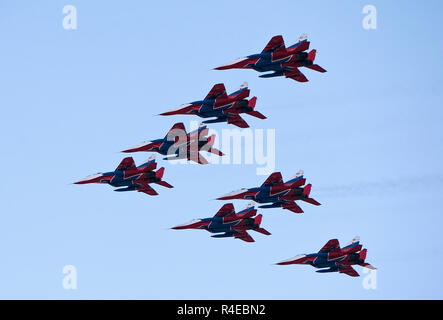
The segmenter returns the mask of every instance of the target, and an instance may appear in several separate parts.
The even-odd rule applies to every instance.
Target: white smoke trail
[[[402,178],[398,179],[392,179],[383,181],[365,182],[354,183],[346,185],[334,185],[322,187],[315,187],[315,194],[322,197],[329,198],[359,196],[371,196],[384,194],[388,194],[408,192],[412,192],[416,193],[421,191],[425,192],[430,189],[439,189],[443,187],[443,175],[429,175],[427,176]]]

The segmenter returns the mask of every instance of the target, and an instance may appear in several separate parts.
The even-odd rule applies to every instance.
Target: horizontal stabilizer
[[[193,161],[199,164],[204,164],[202,165],[208,164],[208,163],[207,159],[202,156],[198,151],[195,155],[193,152],[192,156],[190,153],[188,153],[187,158],[188,160]]]
[[[304,211],[294,202],[286,202],[282,204],[282,208],[285,209],[289,210],[295,213],[303,213]]]
[[[263,228],[258,228],[256,229],[252,229],[255,231],[259,233],[261,233],[265,235],[270,235],[272,234],[265,229]]]
[[[305,75],[296,68],[290,71],[284,72],[284,76],[292,79],[299,82],[308,82],[308,80]]]
[[[245,231],[243,231],[241,232],[235,233],[234,236],[236,239],[240,239],[246,242],[255,242],[253,238]]]
[[[136,189],[138,192],[142,192],[152,196],[158,195],[158,193],[151,187],[147,184],[145,184],[139,187],[136,187]]]
[[[208,137],[208,141],[206,145],[200,150],[204,151],[208,151],[207,152],[215,154],[220,156],[224,156],[224,153],[223,153],[219,150],[218,149],[213,147],[216,137],[216,135],[215,134]],[[209,145],[209,149],[208,147]]]
[[[229,124],[232,124],[238,127],[243,128],[249,128],[249,125],[245,122],[243,118],[241,118],[238,114],[232,117],[228,117],[227,119],[227,123]]]
[[[340,273],[344,273],[352,277],[359,277],[359,274],[350,266],[340,266],[338,269],[338,270]]]
[[[155,183],[157,184],[167,188],[172,188],[174,187],[165,181],[159,181]]]
[[[259,112],[254,110],[255,111],[253,111],[246,113],[252,116],[256,117],[260,119],[264,119],[268,118]]]
[[[328,72],[320,66],[316,64],[312,64],[314,65],[306,66],[306,67],[313,70],[323,73]]]
[[[312,198],[303,198],[305,199],[301,199],[301,200],[306,202],[317,206],[322,205],[314,199]]]

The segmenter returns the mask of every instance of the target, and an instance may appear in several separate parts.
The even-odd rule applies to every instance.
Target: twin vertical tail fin
[[[249,100],[248,105],[250,107],[253,109],[254,109],[256,104],[257,99],[255,96]]]
[[[303,188],[303,195],[307,196],[306,197],[301,199],[303,201],[317,206],[322,205],[319,202],[312,198],[310,198],[310,195],[312,186],[310,183]]]
[[[363,261],[360,265],[363,267],[365,267],[372,270],[376,270],[377,269],[370,264],[365,262],[366,257],[367,253],[367,249],[363,249],[359,254],[359,258]]]
[[[312,65],[305,66],[308,68],[322,73],[326,72],[326,70],[320,66],[316,64],[314,64],[314,62],[316,55],[316,50],[314,49],[308,53],[308,55],[307,59],[312,61]]]
[[[248,114],[255,117],[262,119],[266,119],[266,116],[257,111],[255,111],[255,107],[257,99],[258,98],[254,97],[249,100],[248,105],[251,109],[252,107],[252,111],[246,113]]]
[[[359,258],[364,261],[365,261],[367,253],[367,249],[363,249],[359,254]]]
[[[315,60],[316,54],[316,50],[314,49],[312,50],[308,53],[308,55],[307,59],[312,61],[313,63]]]
[[[262,215],[260,214],[254,218],[254,224],[258,226],[257,227],[256,229],[252,229],[255,231],[261,233],[265,235],[272,235],[265,229],[260,227],[260,226],[262,219]]]
[[[254,224],[255,224],[259,227],[261,223],[262,219],[262,215],[261,214],[257,215],[254,219]]]
[[[165,168],[163,167],[160,168],[160,169],[155,172],[155,176],[160,180],[156,182],[155,183],[160,185],[164,187],[171,188],[173,188],[174,187],[165,181],[161,180],[163,177]]]
[[[303,189],[303,194],[307,197],[309,197],[311,190],[312,186],[313,185],[310,184],[306,185]]]
[[[160,169],[155,172],[155,174],[158,179],[162,179],[162,176],[163,178],[165,168],[163,167],[160,168]]]
[[[211,148],[214,144],[215,140],[216,137],[214,133],[213,135],[212,135],[209,137],[208,138],[207,143]]]
[[[218,149],[213,147],[215,140],[216,136],[215,134],[208,137],[208,140],[207,145],[209,145],[209,147],[206,151],[210,153],[212,153],[220,156],[224,156],[224,153],[219,150]]]

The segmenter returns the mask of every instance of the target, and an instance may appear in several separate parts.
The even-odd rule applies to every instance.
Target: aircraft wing
[[[353,266],[339,266],[338,270],[340,273],[344,273],[352,277],[359,277],[359,275],[356,271],[356,270],[351,267]]]
[[[210,92],[208,94],[205,98],[205,100],[210,99],[222,98],[226,98],[227,96],[225,87],[223,83],[219,83],[219,84],[214,85]]]
[[[217,217],[223,217],[231,214],[235,214],[235,210],[233,205],[232,203],[228,203],[224,205],[223,205],[215,215]]]
[[[262,185],[263,186],[279,184],[282,184],[283,182],[282,176],[280,172],[274,172],[268,177]]]
[[[158,195],[158,194],[153,188],[148,185],[150,184],[145,183],[143,184],[138,184],[140,185],[136,187],[136,190],[139,192],[147,193],[146,194],[154,196],[154,195]]]
[[[123,159],[116,169],[117,170],[122,170],[122,171],[135,168],[135,163],[132,157],[128,157]]]
[[[227,123],[230,124],[232,124],[238,127],[243,128],[248,128],[249,126],[244,120],[242,117],[237,114],[238,115],[228,117],[227,119]]]
[[[245,231],[241,231],[241,232],[234,233],[234,238],[240,239],[246,242],[255,242],[253,238]]]
[[[327,253],[337,249],[340,249],[339,241],[336,239],[331,239],[321,248],[319,252],[323,253]]]
[[[295,202],[287,201],[282,204],[282,208],[285,209],[289,210],[295,213],[303,213],[303,211]]]
[[[298,68],[294,68],[289,71],[284,72],[284,76],[287,78],[290,78],[299,82],[308,82],[308,80],[303,73],[298,70]]]
[[[272,52],[277,50],[281,48],[285,48],[285,44],[282,36],[280,35],[276,36],[275,36],[271,39],[263,50],[262,53],[267,52]]]

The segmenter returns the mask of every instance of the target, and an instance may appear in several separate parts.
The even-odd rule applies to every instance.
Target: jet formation
[[[314,62],[316,55],[316,50],[311,50],[310,52],[306,52],[309,48],[310,43],[307,39],[307,35],[302,35],[296,43],[286,48],[282,35],[278,35],[273,37],[266,46],[261,53],[253,54],[224,65],[215,68],[216,70],[237,69],[252,69],[259,72],[272,72],[266,74],[260,75],[261,78],[266,78],[284,76],[300,82],[307,82],[308,80],[299,68],[303,67],[323,73],[327,71]]]
[[[133,157],[128,157],[122,160],[121,162],[115,170],[110,172],[100,173],[90,176],[76,182],[74,184],[84,184],[95,183],[108,184],[119,189],[113,190],[118,192],[135,191],[142,192],[152,196],[158,194],[149,184],[154,183],[168,188],[172,188],[174,187],[162,179],[164,171],[163,167],[155,171],[157,164],[153,155],[145,162],[136,168]]]
[[[321,204],[314,199],[310,198],[311,184],[305,186],[306,180],[303,176],[304,172],[301,170],[293,177],[284,183],[280,172],[275,172],[271,174],[261,186],[247,189],[241,189],[220,197],[216,200],[226,200],[241,199],[252,200],[258,203],[272,203],[259,206],[259,208],[275,208],[280,207],[296,213],[303,213],[303,210],[294,201],[299,200],[318,206]]]
[[[203,99],[185,104],[178,108],[159,114],[163,116],[178,115],[194,115],[205,119],[196,131],[187,132],[182,122],[174,124],[165,137],[144,142],[137,146],[121,151],[125,153],[142,152],[155,152],[165,156],[162,160],[173,160],[184,159],[202,164],[209,163],[199,152],[204,151],[221,156],[225,155],[214,146],[215,135],[209,136],[207,124],[224,122],[242,128],[249,128],[248,124],[241,116],[246,115],[261,119],[267,118],[256,109],[257,97],[249,99],[250,91],[245,81],[238,89],[228,95],[224,83],[217,83]],[[299,82],[307,82],[308,78],[298,69],[305,68],[323,73],[327,71],[315,63],[316,53],[315,49],[308,52],[310,44],[306,35],[302,35],[293,45],[286,47],[282,35],[277,35],[272,38],[261,53],[253,54],[216,68],[216,70],[239,69],[252,69],[263,74],[258,77],[267,78],[283,76]],[[261,204],[258,208],[281,208],[297,213],[303,213],[302,209],[295,201],[303,201],[319,207],[320,203],[310,197],[312,185],[306,183],[303,171],[299,171],[295,176],[284,182],[280,172],[273,172],[261,186],[235,191],[218,198],[218,200],[229,200],[238,199],[251,200]],[[258,214],[252,202],[246,208],[236,213],[232,203],[225,203],[213,217],[194,220],[188,223],[173,227],[174,230],[199,229],[212,233],[211,237],[218,238],[230,237],[247,242],[255,242],[247,231],[251,230],[266,235],[271,235],[268,231],[261,227],[262,215]],[[137,167],[132,157],[124,158],[114,171],[96,174],[75,182],[75,184],[99,183],[112,185],[117,192],[136,191],[152,195],[158,194],[149,184],[157,184],[167,188],[174,188],[163,179],[164,171],[163,167],[155,171],[158,166],[153,155],[147,161]],[[336,272],[355,277],[360,276],[353,267],[357,265],[371,269],[376,269],[366,262],[367,249],[363,249],[358,236],[341,249],[337,239],[329,240],[319,252],[300,255],[277,263],[277,265],[306,264],[317,268],[320,273]]]
[[[307,264],[320,269],[315,272],[323,273],[336,272],[347,274],[352,277],[358,277],[359,275],[352,266],[357,265],[368,268],[375,271],[374,267],[365,261],[367,253],[367,249],[362,250],[362,246],[360,243],[360,237],[356,236],[353,240],[341,249],[337,239],[330,240],[322,247],[318,253],[303,254],[280,262],[276,265]]]
[[[208,137],[208,127],[202,124],[197,130],[187,133],[183,123],[176,123],[168,132],[164,138],[144,142],[134,147],[121,151],[125,153],[140,152],[155,152],[168,156],[162,159],[165,160],[170,160],[187,159],[202,164],[207,164],[208,162],[200,153],[200,151],[206,151],[221,156],[225,155],[221,151],[213,147],[216,136],[212,135]]]
[[[254,240],[247,232],[247,230],[252,230],[267,235],[271,235],[268,231],[260,227],[262,216],[261,214],[256,216],[257,211],[252,203],[250,204],[244,209],[237,213],[236,213],[232,203],[227,203],[221,207],[214,217],[195,220],[188,223],[176,226],[172,228],[176,230],[189,229],[202,229],[217,234],[210,236],[216,238],[233,237],[248,242],[254,242]]]
[[[161,113],[162,116],[175,115],[196,115],[202,118],[216,118],[203,121],[203,123],[210,124],[208,123],[226,122],[242,128],[248,128],[249,126],[239,114],[247,114],[262,119],[266,119],[266,117],[255,109],[257,98],[254,97],[249,100],[245,98],[249,97],[250,91],[246,82],[245,82],[235,91],[229,95],[226,94],[226,90],[223,83],[216,84],[203,100],[196,101],[180,106],[180,107],[167,112]]]

